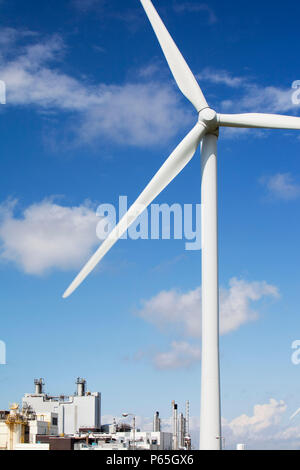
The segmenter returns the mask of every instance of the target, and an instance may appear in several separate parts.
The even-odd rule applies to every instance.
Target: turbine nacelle
[[[198,117],[198,122],[204,126],[208,132],[212,133],[216,131],[218,129],[219,125],[218,115],[215,110],[214,110],[209,107],[207,107],[200,111]]]

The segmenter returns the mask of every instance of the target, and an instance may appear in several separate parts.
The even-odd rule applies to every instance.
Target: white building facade
[[[85,391],[85,380],[77,378],[77,394],[66,397],[55,397],[49,396],[43,392],[42,380],[35,381],[36,389],[34,394],[25,394],[22,400],[24,407],[29,407],[38,415],[45,413],[57,413],[58,419],[58,433],[67,435],[76,433],[81,429],[100,430],[101,422],[101,394],[98,392],[91,393]],[[39,383],[40,387],[37,386]]]

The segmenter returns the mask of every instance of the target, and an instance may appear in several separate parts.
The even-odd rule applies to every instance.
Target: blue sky
[[[101,203],[117,204],[120,195],[126,195],[132,203],[170,153],[197,120],[193,109],[176,87],[139,0],[78,0],[43,2],[0,1],[0,77],[7,85],[7,104],[1,106],[0,264],[2,325],[0,339],[7,345],[7,365],[0,365],[0,408],[5,408],[31,390],[34,377],[45,377],[48,393],[73,393],[77,375],[86,377],[89,388],[103,392],[103,415],[118,416],[125,410],[136,413],[145,424],[157,409],[168,419],[172,398],[184,409],[184,400],[190,399],[194,431],[199,413],[201,330],[197,328],[201,295],[200,252],[186,251],[182,240],[121,240],[75,294],[65,301],[60,296],[99,242],[96,238],[96,207]],[[289,423],[289,417],[299,406],[299,367],[291,363],[291,343],[299,337],[299,271],[300,133],[292,131],[232,131],[220,130],[219,157],[222,417],[228,446],[246,440],[251,448],[300,448],[300,417]],[[299,4],[286,0],[285,6],[254,1],[240,6],[241,2],[158,0],[154,3],[202,87],[209,104],[222,112],[268,112],[299,115],[300,109],[292,100],[292,83],[298,79]],[[200,152],[155,202],[160,203],[200,203]]]

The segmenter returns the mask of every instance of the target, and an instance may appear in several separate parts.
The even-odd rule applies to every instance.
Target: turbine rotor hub
[[[208,107],[200,111],[199,116],[199,122],[200,122],[209,130],[215,131],[218,127],[218,116],[216,112],[212,109]]]

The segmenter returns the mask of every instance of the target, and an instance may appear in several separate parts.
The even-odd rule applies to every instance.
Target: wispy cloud
[[[9,45],[9,46],[17,39],[15,38],[21,34],[18,32],[13,28],[5,27],[7,28],[2,28],[0,31],[0,45],[1,47]]]
[[[40,275],[51,269],[67,270],[80,267],[85,260],[89,257],[94,246],[99,243],[96,236],[96,225],[99,220],[89,202],[76,207],[68,207],[59,205],[50,200],[45,200],[27,207],[18,217],[16,213],[16,202],[8,202],[0,205],[0,259],[4,262],[11,262],[28,274]]]
[[[162,369],[160,370],[168,369],[187,368],[196,361],[199,361],[201,357],[201,350],[199,346],[192,345],[185,341],[173,341],[171,344],[171,349],[166,352],[157,353],[154,357],[153,361],[157,369]]]
[[[138,1],[137,3],[131,7],[127,2],[121,2],[117,5],[107,0],[71,0],[71,4],[75,10],[76,10],[81,14],[91,14],[96,15],[101,20],[107,22],[107,20],[115,20],[126,25],[130,31],[134,32],[142,26],[145,21],[145,16],[142,8]]]
[[[62,38],[56,35],[43,40],[35,33],[8,28],[0,30],[0,78],[7,83],[7,109],[11,106],[32,106],[37,112],[62,114],[66,117],[65,135],[76,144],[96,143],[99,139],[115,143],[141,147],[166,143],[185,125],[191,122],[191,116],[183,107],[180,94],[170,81],[162,80],[158,73],[157,64],[142,68],[135,75],[135,79],[119,84],[96,83],[91,80],[79,78],[63,72],[62,58],[67,54],[67,48]],[[282,89],[271,86],[264,87],[242,76],[234,76],[226,71],[207,68],[197,76],[200,82],[212,83],[215,87],[220,85],[228,87],[233,93],[219,103],[221,112],[249,112],[253,111],[276,112],[295,112],[298,108],[292,102],[292,89]],[[229,136],[243,133],[243,130],[225,130]]]
[[[101,9],[103,7],[107,4],[107,0],[72,0],[72,5],[81,12],[85,12],[95,8]]]
[[[288,201],[298,199],[300,196],[300,185],[295,181],[293,176],[289,173],[278,173],[271,176],[261,178],[260,183],[266,188],[267,194],[270,199],[276,199]]]
[[[293,96],[294,90],[290,87],[268,85],[264,86],[257,82],[257,79],[249,74],[245,75],[235,75],[225,70],[208,67],[201,72],[197,74],[197,78],[207,91],[211,93],[212,98],[215,102],[214,104],[219,112],[228,113],[244,113],[257,112],[295,115],[299,112],[300,106],[293,102]],[[264,130],[252,129],[222,128],[223,135],[228,138],[236,138],[242,136],[247,136],[250,132],[252,137],[262,137],[264,134]],[[223,96],[223,100],[218,98]],[[209,93],[207,97],[209,100]]]
[[[21,49],[23,51],[11,59],[0,57],[0,78],[6,82],[7,88],[7,106],[33,106],[37,111],[50,112],[63,112],[70,121],[69,129],[74,131],[74,139],[78,142],[90,143],[100,138],[109,140],[117,143],[139,146],[153,145],[168,141],[189,119],[181,105],[179,95],[172,86],[153,79],[153,75],[135,82],[127,82],[121,85],[100,83],[95,84],[72,77],[60,71],[57,67],[66,48],[60,37],[56,36],[42,42],[31,43]],[[7,40],[12,41],[13,31],[6,32]],[[76,125],[72,127],[71,123],[76,120]]]
[[[201,73],[198,73],[196,77],[200,81],[207,81],[214,84],[225,85],[229,87],[235,88],[241,86],[245,83],[246,79],[242,77],[235,77],[231,74],[225,70],[216,70],[208,67],[204,69]]]
[[[268,86],[264,87],[260,85],[250,83],[245,85],[244,86],[243,95],[238,100],[236,104],[241,111],[256,112],[254,111],[260,112],[279,113],[291,111],[295,114],[298,108],[292,101],[292,90],[289,88],[283,88],[272,86]]]
[[[291,112],[296,113],[300,106],[294,104],[292,98],[294,91],[291,87],[281,87],[270,85],[264,86],[257,83],[253,77],[239,75],[235,76],[231,73],[225,70],[208,67],[198,74],[197,77],[200,82],[226,86],[232,89],[230,94],[227,98],[220,101],[221,111],[226,112],[265,112],[274,113]],[[218,95],[215,89],[214,94]]]
[[[189,1],[184,1],[186,2],[175,2],[174,4],[174,8],[175,12],[179,13],[183,13],[187,12],[192,13],[203,12],[207,14],[208,16],[208,20],[209,24],[214,24],[218,21],[216,15],[214,11],[208,4],[204,3],[193,2]]]

